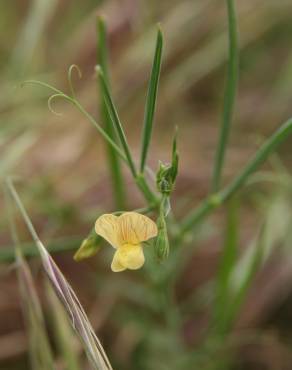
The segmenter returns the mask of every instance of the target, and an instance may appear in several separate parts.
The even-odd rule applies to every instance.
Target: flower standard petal
[[[114,215],[110,214],[104,214],[98,218],[95,224],[95,230],[97,234],[101,236],[109,242],[114,248],[118,248],[121,244],[120,237],[119,239],[119,234],[118,217]]]
[[[119,238],[122,244],[132,244],[136,245],[151,238],[156,236],[158,231],[155,223],[148,217],[135,212],[127,212],[118,217],[118,225],[119,231],[118,229]]]

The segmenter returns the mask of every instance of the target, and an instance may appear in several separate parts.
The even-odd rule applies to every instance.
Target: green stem
[[[60,238],[55,240],[48,244],[47,249],[49,253],[59,253],[63,252],[74,251],[79,248],[83,238],[81,237],[66,237]],[[22,255],[29,258],[39,256],[39,252],[34,243],[22,243],[18,245],[21,249]],[[0,254],[0,263],[12,263],[15,259],[15,254],[14,250],[12,246],[1,247]]]
[[[154,206],[153,204],[152,206],[140,208],[133,210],[133,212],[135,212],[143,214],[147,214],[153,212],[156,208],[155,204]],[[128,212],[123,210],[124,211],[116,211],[111,214],[117,215],[117,216],[122,214],[126,212]]]
[[[135,178],[135,181],[137,185],[143,194],[144,194],[145,198],[150,204],[158,206],[159,204],[159,200],[158,198],[151,189],[148,184],[143,174],[137,174]]]
[[[278,146],[281,143],[292,133],[292,117],[282,125],[260,148],[235,179],[221,191],[213,195],[202,201],[200,205],[188,215],[185,218],[182,222],[180,230],[178,234],[178,240],[180,240],[185,234],[191,230],[208,215],[216,208],[223,204],[226,201],[236,192],[242,187],[250,175],[257,170],[257,169]]]
[[[228,13],[229,48],[229,58],[227,80],[226,88],[224,98],[224,103],[222,121],[220,133],[216,154],[212,182],[212,192],[217,192],[220,188],[222,173],[229,134],[234,110],[237,87],[238,73],[238,65],[239,61],[238,54],[237,26],[236,13],[234,0],[226,0]]]
[[[112,182],[113,193],[115,201],[115,204],[118,209],[125,209],[125,192],[122,174],[119,159],[116,152],[111,145],[107,142],[107,152],[108,162],[110,170]],[[104,72],[104,75],[108,85],[110,87],[108,68],[108,56],[106,38],[106,28],[104,20],[100,17],[98,17],[96,26],[97,28],[97,34],[98,42],[97,49],[98,53],[97,57]],[[111,121],[105,105],[104,99],[100,99],[102,100],[100,106],[101,114],[105,125],[105,129],[106,133],[110,136],[112,140],[116,141],[114,128]],[[100,96],[102,94],[102,89],[99,83]]]

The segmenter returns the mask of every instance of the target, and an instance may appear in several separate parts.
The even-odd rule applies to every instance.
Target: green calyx
[[[179,158],[176,146],[176,133],[173,141],[172,152],[172,159],[171,164],[163,164],[161,161],[159,164],[159,168],[156,175],[156,183],[158,191],[162,194],[165,195],[169,196],[173,190],[174,189],[175,181],[177,176],[178,168]]]

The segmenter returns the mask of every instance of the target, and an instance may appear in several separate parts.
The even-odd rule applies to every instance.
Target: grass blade
[[[29,349],[30,361],[32,369],[37,370],[41,369],[46,370],[55,370],[54,361],[52,351],[47,333],[41,306],[33,280],[33,278],[29,267],[23,256],[13,216],[12,208],[10,205],[10,200],[5,192],[5,197],[7,201],[8,218],[11,234],[14,244],[14,250],[16,262],[19,287],[22,300],[23,311],[28,329],[29,335]]]
[[[214,169],[212,181],[212,192],[216,192],[220,188],[221,178],[227,145],[235,103],[238,75],[238,65],[239,61],[238,54],[237,25],[236,13],[234,0],[226,0],[228,13],[229,46],[229,57],[227,81],[224,99],[224,103],[222,121],[220,133],[220,136],[216,153]]]
[[[54,328],[54,332],[56,340],[57,348],[64,364],[65,365],[64,370],[81,370],[78,359],[78,355],[75,348],[74,338],[72,334],[72,328],[68,325],[70,325],[65,311],[63,307],[57,298],[51,286],[47,283],[46,291],[50,307],[50,311],[52,314],[52,319]]]
[[[2,178],[6,176],[7,172],[11,171],[14,165],[18,163],[19,159],[24,156],[25,152],[35,143],[37,138],[35,134],[29,133],[25,134],[23,134],[15,139],[12,146],[11,144],[9,148],[6,153],[2,153],[1,157],[0,168],[0,178]]]
[[[30,354],[32,369],[37,370],[41,369],[46,370],[53,370],[55,369],[53,357],[46,329],[41,307],[33,281],[33,279],[28,265],[23,258],[19,248],[16,251],[16,255],[18,270],[18,279],[22,300],[24,303],[24,310],[29,331]]]
[[[18,34],[20,35],[15,48],[12,54],[11,63],[14,74],[22,75],[27,70],[31,63],[37,46],[44,33],[46,27],[50,20],[50,19],[58,4],[57,0],[32,0],[29,4],[28,14],[22,27]]]
[[[245,265],[245,270],[241,275],[241,280],[236,282],[236,270],[234,270],[235,276],[231,276],[230,281],[230,285],[232,289],[232,283],[238,285],[233,293],[232,304],[229,304],[226,314],[226,318],[224,328],[225,331],[229,330],[237,315],[243,303],[249,288],[254,277],[256,273],[260,267],[262,263],[264,254],[266,237],[265,239],[266,223],[261,227],[258,239],[255,244],[251,246],[252,250],[250,257]]]
[[[69,317],[74,330],[79,337],[82,343],[88,357],[95,370],[113,370],[100,342],[95,333],[78,299],[70,285],[40,240],[25,209],[23,204],[17,193],[11,180],[7,180],[7,186],[10,193],[15,202],[18,207],[23,218],[40,254],[43,266],[47,276],[49,279],[53,288],[64,307]]]
[[[125,209],[125,192],[120,162],[116,152],[108,142],[107,145],[107,153],[109,166],[111,174],[112,183],[113,191],[115,202],[117,209]],[[108,51],[106,39],[106,26],[104,21],[102,17],[98,17],[96,26],[97,28],[97,40],[98,38],[97,52],[100,66],[104,72],[104,76],[106,80],[109,87],[110,87],[108,67]],[[105,130],[109,137],[115,142],[115,131],[113,126],[105,104],[104,99],[102,99],[101,107],[100,108],[103,121],[105,125]],[[100,91],[102,95],[102,88],[103,87],[99,86]]]
[[[36,370],[42,369],[45,370],[54,370],[55,368],[52,352],[46,330],[43,316],[40,303],[36,291],[31,273],[28,265],[23,258],[19,248],[16,252],[18,271],[18,279],[22,300],[24,304],[24,310],[29,331],[30,353],[32,368]]]
[[[159,79],[161,67],[161,61],[163,42],[163,38],[162,33],[160,29],[158,29],[156,44],[155,52],[149,84],[145,109],[143,130],[142,137],[141,159],[140,164],[140,172],[143,173],[145,168],[147,154],[151,138],[153,124],[157,95]]]

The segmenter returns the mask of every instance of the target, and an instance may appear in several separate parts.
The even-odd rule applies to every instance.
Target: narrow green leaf
[[[140,168],[140,172],[143,173],[145,168],[146,160],[151,138],[156,103],[158,87],[161,65],[161,61],[163,42],[163,38],[162,33],[160,29],[158,29],[157,36],[155,52],[152,68],[151,75],[149,83],[147,96],[145,109],[143,130],[142,137],[141,157]]]
[[[106,24],[104,19],[102,16],[98,16],[97,19],[96,25],[97,39],[97,58],[99,61],[98,65],[99,64],[103,70],[104,76],[108,85],[109,87],[110,85],[109,71],[108,62],[109,58],[108,54],[107,37],[107,33]]]
[[[125,154],[129,166],[131,171],[134,178],[136,178],[137,174],[133,159],[130,150],[124,130],[120,120],[111,95],[104,73],[101,67],[97,65],[96,70],[99,77],[101,89],[104,101],[107,108],[107,111],[111,119],[112,123],[116,129],[119,138]]]
[[[172,149],[172,160],[171,164],[172,170],[172,178],[173,184],[175,181],[178,173],[179,155],[177,149],[177,128],[176,126],[175,136],[174,134]]]
[[[118,209],[125,209],[125,192],[121,168],[121,164],[117,154],[113,147],[107,142],[107,154],[110,171],[111,175],[113,192],[115,201],[115,204]],[[108,49],[107,44],[106,25],[102,17],[98,17],[96,26],[97,28],[97,60],[99,60],[99,63],[104,72],[104,76],[107,83],[110,89],[110,81],[108,67]],[[100,108],[102,119],[105,125],[105,130],[109,137],[116,142],[115,131],[113,126],[105,104],[104,99],[101,100]],[[102,88],[99,84],[99,89],[102,96]]]

